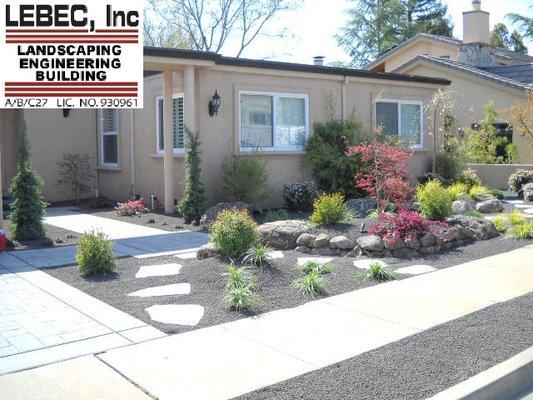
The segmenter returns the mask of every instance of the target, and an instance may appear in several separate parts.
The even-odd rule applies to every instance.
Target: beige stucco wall
[[[452,82],[448,89],[454,101],[456,118],[459,127],[470,127],[472,123],[477,123],[484,117],[484,106],[489,100],[493,100],[499,115],[497,122],[505,122],[503,118],[503,110],[513,105],[517,101],[523,101],[526,97],[525,92],[520,90],[509,87],[482,79],[450,69],[426,65],[419,65],[401,72],[425,76],[441,77],[451,80]],[[521,163],[529,164],[533,163],[533,148],[527,139],[517,134],[513,134],[513,143],[517,144]]]
[[[196,74],[196,121],[202,144],[202,177],[209,203],[214,203],[223,199],[222,187],[223,165],[231,155],[247,156],[239,153],[238,138],[238,90],[305,93],[309,95],[310,126],[317,122],[325,121],[329,118],[342,118],[342,77],[272,71],[259,73],[255,70],[248,70],[225,67],[216,67],[212,69],[197,69]],[[135,173],[134,192],[148,199],[150,194],[155,194],[163,202],[163,156],[156,153],[156,124],[155,119],[156,97],[162,95],[163,85],[161,74],[146,79],[144,89],[144,109],[135,111],[134,135],[135,139]],[[378,98],[387,98],[419,100],[429,100],[434,90],[434,86],[424,84],[364,79],[350,80],[346,87],[346,115],[357,118],[368,126],[372,123],[372,100]],[[119,169],[99,170],[99,186],[101,194],[117,199],[123,199],[131,193],[131,135],[130,112],[125,110],[120,113],[119,142]],[[302,163],[304,152],[287,153],[262,153],[259,158],[265,163],[271,195],[265,206],[281,205],[281,189],[283,182],[310,179],[310,170]],[[184,190],[184,158],[181,154],[174,157],[176,192],[176,199],[180,198]],[[413,173],[420,174],[427,170],[430,154],[426,149],[415,153],[410,169]],[[216,88],[223,100],[217,116],[209,117],[207,105]],[[182,75],[179,71],[174,78],[174,92],[183,92]],[[426,136],[426,147],[429,142]]]
[[[419,55],[428,55],[438,57],[448,56],[455,61],[458,57],[458,46],[429,40],[419,40],[396,52],[394,52],[384,61],[385,65],[385,72],[390,72]]]
[[[509,190],[508,183],[509,176],[514,173],[518,169],[523,169],[533,171],[533,164],[501,164],[497,165],[491,164],[469,164],[468,166],[476,171],[482,182],[491,187],[498,188],[504,190]]]

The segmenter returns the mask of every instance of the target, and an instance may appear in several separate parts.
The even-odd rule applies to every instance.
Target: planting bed
[[[18,250],[37,249],[42,248],[62,246],[76,244],[78,243],[79,234],[69,230],[46,224],[45,227],[46,238],[41,240],[27,241],[22,242],[14,241],[11,234],[10,228],[10,222],[8,219],[4,219],[4,228],[7,238],[13,241],[14,247],[11,249]]]
[[[222,323],[241,318],[243,315],[229,309],[223,299],[225,280],[222,276],[226,262],[217,258],[182,260],[171,256],[146,259],[127,258],[118,260],[118,273],[109,276],[81,277],[75,265],[43,270],[51,275],[103,301],[169,333],[176,333]],[[251,269],[261,285],[259,292],[263,303],[254,311],[258,313],[297,306],[313,299],[300,294],[292,286],[294,279],[303,275],[295,269],[298,257],[310,256],[293,250],[283,251],[284,258],[274,260],[272,267]],[[513,250],[532,242],[525,240],[510,240],[498,237],[438,253],[405,260],[382,258],[394,270],[403,267],[420,264],[426,264],[438,269]],[[205,313],[199,324],[193,327],[163,324],[151,320],[145,308],[158,304],[196,304],[205,307]],[[331,262],[336,268],[335,273],[323,275],[328,283],[329,295],[334,295],[374,285],[376,281],[361,281],[354,278],[358,274],[366,271],[354,267],[353,262],[357,258],[349,257],[335,257]],[[186,295],[175,295],[144,298],[127,296],[127,294],[144,288],[173,284],[175,283],[191,283],[191,293]],[[161,264],[178,263],[183,265],[179,275],[144,278],[134,278],[140,266]],[[407,274],[398,277],[407,278]]]

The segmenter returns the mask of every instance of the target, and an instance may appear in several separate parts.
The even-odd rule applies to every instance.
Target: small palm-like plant
[[[264,245],[259,246],[255,247],[247,253],[242,262],[245,265],[251,265],[257,267],[262,267],[267,266],[271,263],[272,259],[269,253],[272,249],[268,246]]]
[[[318,274],[322,275],[327,273],[331,273],[335,271],[335,267],[332,264],[328,263],[322,263],[315,261],[309,261],[305,263],[300,265],[297,265],[297,269],[301,272],[307,274],[315,270]]]
[[[257,287],[257,281],[255,277],[244,267],[240,268],[231,263],[226,266],[226,272],[223,274],[227,279],[226,289],[230,290],[230,289],[246,287],[255,290]]]
[[[396,279],[396,277],[388,268],[377,262],[373,262],[375,263],[370,264],[369,271],[365,273],[358,275],[358,279],[362,279],[364,281],[370,279],[381,281],[385,281],[392,280]]]
[[[257,281],[253,275],[244,267],[238,268],[231,262],[226,268],[224,275],[227,278],[225,299],[230,306],[232,308],[240,312],[250,309],[260,303],[260,298],[256,291],[258,287]]]
[[[312,297],[318,294],[328,294],[327,285],[326,281],[317,270],[311,270],[309,273],[302,277],[298,278],[294,281],[293,285],[301,294],[308,295]]]

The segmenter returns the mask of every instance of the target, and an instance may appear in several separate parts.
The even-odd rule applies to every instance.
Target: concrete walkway
[[[98,357],[153,396],[160,399],[228,399],[352,357],[494,304],[520,296],[533,290],[533,244],[520,249],[408,279],[387,283],[308,303],[296,308],[274,311],[255,318],[248,318],[105,352]]]

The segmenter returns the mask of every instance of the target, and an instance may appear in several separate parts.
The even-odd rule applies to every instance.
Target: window
[[[118,134],[117,123],[117,109],[103,109],[99,111],[101,143],[101,165],[115,167],[118,165],[118,142],[117,138]]]
[[[422,102],[416,101],[380,100],[375,103],[375,120],[377,126],[381,126],[385,134],[398,136],[404,140],[412,143],[414,147],[420,148],[423,147],[423,119]]]
[[[240,92],[240,145],[241,151],[250,151],[256,148],[268,151],[304,151],[309,131],[309,98],[307,94],[247,92]]]
[[[179,153],[184,151],[184,113],[183,94],[177,93],[173,95],[173,123],[174,153]],[[163,97],[156,97],[156,116],[157,152],[162,154],[164,150],[164,135],[163,112]]]

